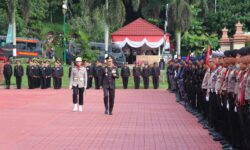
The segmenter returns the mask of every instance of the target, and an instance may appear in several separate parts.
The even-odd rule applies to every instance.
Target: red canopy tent
[[[142,45],[146,45],[151,48],[158,48],[164,44],[164,38],[166,43],[165,45],[165,49],[168,49],[170,45],[170,39],[169,34],[165,34],[164,36],[164,31],[152,24],[141,18],[138,18],[138,19],[125,26],[112,34],[112,43],[118,44],[121,48],[125,46],[127,44],[132,47],[134,48],[138,48],[144,46]]]

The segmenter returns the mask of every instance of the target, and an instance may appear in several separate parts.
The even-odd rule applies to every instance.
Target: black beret
[[[225,58],[226,57],[231,57],[231,51],[229,50],[228,50],[224,51]]]
[[[236,49],[232,50],[231,51],[231,57],[236,57],[237,56],[238,50]]]
[[[247,54],[245,55],[250,54],[250,46],[246,46],[248,47],[244,47],[240,49],[244,49],[245,52]]]
[[[238,54],[240,54],[242,56],[247,55],[246,48],[247,47],[242,47],[244,48],[239,49]]]

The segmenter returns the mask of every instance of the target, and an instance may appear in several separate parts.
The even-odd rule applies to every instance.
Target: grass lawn
[[[64,88],[68,88],[69,84],[69,80],[68,76],[69,66],[64,66],[64,74],[62,82],[62,87]],[[161,89],[165,89],[167,88],[167,84],[165,70],[162,70],[161,73],[159,88]],[[28,83],[26,73],[26,69],[27,65],[25,63],[24,68],[24,75],[22,79],[22,87],[26,88],[28,87]],[[120,78],[116,80],[116,88],[123,88],[121,76]],[[134,84],[133,77],[130,77],[129,80],[128,88],[132,89],[133,87],[134,89]],[[11,81],[11,85],[14,86],[16,85],[16,81],[14,75],[12,75]],[[141,79],[140,87],[142,90],[143,86],[143,81],[141,77]],[[150,80],[150,88],[153,88],[152,79],[151,77]],[[94,85],[94,78],[93,80],[93,87]],[[51,83],[53,87],[53,82]],[[3,85],[4,84],[0,85],[3,86]]]

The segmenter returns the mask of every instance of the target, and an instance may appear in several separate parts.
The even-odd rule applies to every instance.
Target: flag
[[[210,53],[210,45],[208,45],[206,56],[206,65],[210,64],[209,63]]]
[[[12,28],[13,28],[12,24],[9,24],[8,29],[6,40],[6,44],[13,43],[13,37],[12,30],[13,32]]]

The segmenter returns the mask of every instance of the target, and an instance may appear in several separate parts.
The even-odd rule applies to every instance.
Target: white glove
[[[70,91],[72,88],[72,86],[69,86]]]

